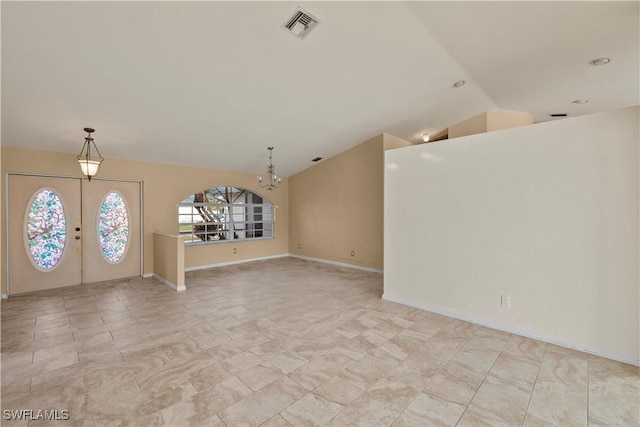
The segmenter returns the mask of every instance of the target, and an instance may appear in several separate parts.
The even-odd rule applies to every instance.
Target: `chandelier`
[[[101,164],[104,159],[101,155],[91,135],[95,130],[91,128],[84,128],[84,131],[88,133],[81,151],[77,158],[83,174],[86,176],[89,181],[96,175]],[[98,156],[97,158],[91,156],[91,146],[92,144]]]
[[[257,176],[258,182],[261,188],[265,188],[267,191],[271,191],[277,189],[282,181],[280,177],[275,174],[275,168],[272,163],[272,152],[274,147],[268,147],[269,153],[269,163],[267,167],[268,180],[266,184],[263,184],[263,176]]]

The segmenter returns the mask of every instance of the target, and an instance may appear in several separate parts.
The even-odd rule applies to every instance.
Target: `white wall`
[[[567,119],[388,151],[385,160],[385,197],[384,298],[556,343],[638,365],[640,357],[639,336],[639,268],[639,107]],[[510,307],[500,307],[500,295],[510,296]]]

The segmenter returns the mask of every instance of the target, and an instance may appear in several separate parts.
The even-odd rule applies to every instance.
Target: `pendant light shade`
[[[82,172],[89,180],[97,174],[101,161],[80,159],[79,162]]]
[[[80,153],[77,158],[83,174],[86,176],[89,181],[97,174],[101,164],[104,159],[101,155],[91,135],[95,130],[91,128],[84,128],[84,130],[87,134],[84,144]],[[91,152],[91,145],[97,154],[97,157],[92,157]]]

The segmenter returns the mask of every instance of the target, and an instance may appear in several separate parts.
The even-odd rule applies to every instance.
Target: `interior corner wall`
[[[289,204],[290,208],[289,243],[290,254],[344,263],[372,269],[383,269],[383,145],[384,135],[379,135],[348,150],[289,177]]]
[[[533,119],[529,113],[506,110],[491,110],[486,112],[486,130],[487,132],[515,127],[530,125],[534,123]]]
[[[0,291],[0,295],[6,295],[6,287],[5,283],[6,279],[6,264],[5,257],[6,252],[4,252],[5,244],[4,238],[5,234],[5,206],[3,205],[5,198],[5,192],[4,173],[1,173],[2,177],[0,180],[1,181],[0,190],[0,199],[2,203],[0,203],[1,208],[0,209],[0,255],[0,276],[3,276],[0,280],[1,284]],[[0,141],[0,165],[2,165],[2,145]]]
[[[394,301],[638,365],[640,361],[639,184],[639,111],[636,107],[476,135],[389,151],[385,160],[385,198],[384,299]],[[510,306],[501,306],[502,295],[510,297]]]
[[[407,141],[389,134],[383,132],[383,149],[384,151],[411,146],[412,144]]]
[[[448,138],[450,139],[487,132],[487,112],[484,112],[477,115],[450,126],[448,129]]]
[[[142,181],[144,217],[143,242],[144,257],[143,270],[145,274],[153,274],[153,233],[178,234],[178,203],[196,191],[218,186],[232,186],[245,188],[268,199],[276,206],[275,239],[229,242],[187,246],[185,250],[185,267],[188,268],[288,254],[288,179],[284,178],[280,189],[270,192],[266,192],[258,186],[255,175],[214,170],[110,158],[106,158],[96,179],[109,179]],[[72,154],[17,148],[3,145],[1,156],[2,188],[5,188],[6,172],[69,176],[80,177],[80,172],[76,157]],[[2,247],[6,248],[6,223],[2,221]],[[6,288],[6,275],[2,273],[2,294]],[[6,255],[2,259],[2,271],[6,272]],[[2,211],[5,212],[6,197],[2,197]]]

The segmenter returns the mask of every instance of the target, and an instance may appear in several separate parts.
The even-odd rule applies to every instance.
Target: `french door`
[[[14,294],[121,278],[141,275],[141,184],[136,182],[96,180],[90,181],[72,178],[8,174],[8,293]]]

